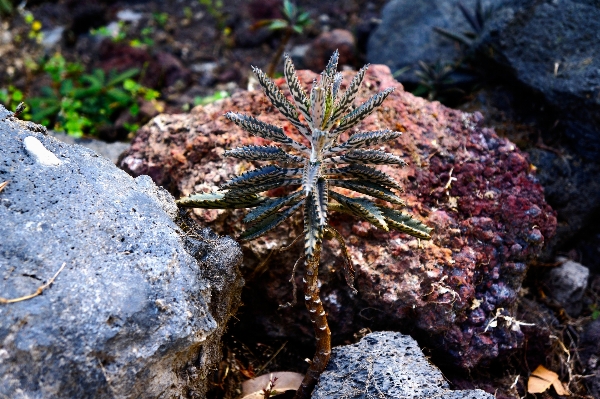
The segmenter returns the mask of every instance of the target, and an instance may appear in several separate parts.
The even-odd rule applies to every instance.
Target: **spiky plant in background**
[[[402,133],[386,130],[353,133],[346,142],[338,143],[341,133],[356,126],[379,106],[394,89],[388,89],[375,95],[354,110],[353,104],[367,69],[363,67],[353,79],[345,92],[338,97],[343,75],[337,72],[338,52],[336,51],[318,80],[314,80],[310,96],[302,88],[290,58],[286,55],[284,73],[295,107],[260,69],[253,69],[266,95],[274,105],[310,143],[310,148],[285,135],[283,129],[260,121],[250,116],[231,112],[224,116],[250,133],[290,148],[290,153],[277,146],[246,146],[226,151],[225,155],[249,161],[275,161],[287,165],[283,167],[272,164],[249,171],[230,180],[213,193],[198,193],[179,199],[178,204],[183,207],[216,208],[255,208],[244,217],[244,222],[254,224],[239,237],[243,240],[252,240],[275,228],[302,207],[304,212],[305,268],[304,291],[306,305],[313,323],[317,344],[316,353],[296,397],[308,398],[329,360],[331,350],[329,329],[324,308],[319,297],[318,268],[324,234],[337,238],[345,249],[341,235],[328,224],[328,211],[343,212],[365,220],[384,230],[395,229],[422,239],[430,239],[431,229],[408,215],[365,198],[353,198],[332,189],[337,187],[364,194],[400,206],[405,204],[393,191],[402,189],[393,178],[369,165],[387,164],[404,166],[405,162],[395,155],[379,150],[367,150],[362,148],[376,145],[398,138]],[[270,197],[259,194],[283,186],[297,189],[290,194],[280,197]],[[345,262],[346,281],[352,286],[353,274],[351,263]]]

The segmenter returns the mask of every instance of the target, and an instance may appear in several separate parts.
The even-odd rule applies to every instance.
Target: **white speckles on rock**
[[[37,162],[45,166],[57,166],[62,163],[53,153],[46,149],[42,143],[36,138],[32,136],[29,136],[24,139],[25,148],[30,155],[35,158]]]

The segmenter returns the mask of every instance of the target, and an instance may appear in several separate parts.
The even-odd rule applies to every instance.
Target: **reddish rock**
[[[339,52],[339,65],[353,65],[356,59],[355,57],[356,49],[355,40],[353,34],[349,31],[342,29],[334,29],[334,30],[321,33],[311,44],[309,49],[303,59],[304,65],[308,68],[314,71],[320,71],[324,70],[331,55],[337,49]]]
[[[331,224],[344,236],[356,270],[356,296],[344,285],[338,244],[334,241],[325,242],[320,275],[322,297],[327,310],[335,343],[339,343],[363,327],[404,329],[420,340],[434,345],[452,356],[457,364],[468,368],[520,346],[522,331],[514,331],[501,318],[497,327],[485,329],[500,307],[506,315],[514,315],[515,303],[526,269],[525,263],[539,253],[545,240],[553,234],[556,226],[555,213],[544,200],[543,192],[526,157],[514,144],[481,125],[482,116],[450,109],[404,92],[385,66],[373,65],[367,73],[359,99],[364,100],[377,91],[393,86],[397,89],[375,113],[364,121],[357,130],[393,129],[405,133],[387,148],[410,163],[407,168],[381,167],[404,184],[408,211],[435,229],[432,241],[420,241],[398,232],[385,232],[345,215],[331,214]],[[178,196],[214,188],[254,165],[222,156],[225,149],[250,144],[267,144],[264,140],[250,136],[221,116],[227,111],[243,112],[283,127],[295,140],[303,140],[282,115],[273,108],[261,91],[239,92],[227,99],[202,107],[197,107],[186,115],[159,115],[141,129],[122,159],[121,166],[134,175],[146,174]],[[245,331],[264,331],[272,337],[290,337],[311,342],[312,330],[302,300],[290,310],[277,312],[277,306],[292,300],[290,277],[293,264],[303,251],[301,243],[284,252],[275,251],[281,244],[289,244],[302,230],[302,220],[299,214],[295,220],[256,240],[245,244],[245,266],[250,288],[240,315]],[[194,210],[201,224],[210,226],[222,234],[238,235],[243,229],[241,221],[245,211]],[[302,82],[311,82],[316,75],[308,71],[301,71]],[[298,267],[296,282],[301,285],[302,267]],[[354,73],[344,72],[346,84]]]

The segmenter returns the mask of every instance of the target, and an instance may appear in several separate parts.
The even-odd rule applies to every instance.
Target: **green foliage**
[[[303,11],[289,0],[284,0],[282,9],[283,17],[282,19],[273,19],[268,22],[267,28],[273,31],[290,29],[299,34],[303,33],[306,27],[313,23],[308,12]]]
[[[56,130],[65,131],[70,135],[78,137],[84,134],[96,134],[99,128],[112,123],[117,115],[124,109],[128,109],[131,115],[135,117],[139,114],[139,100],[153,101],[160,96],[158,92],[141,85],[132,79],[139,75],[139,70],[132,69],[119,73],[112,71],[107,75],[99,68],[88,74],[84,72],[84,68],[81,64],[68,62],[59,54],[55,54],[44,66],[44,70],[50,77],[52,81],[52,87],[42,87],[42,96],[29,99],[31,114],[26,118]],[[137,125],[129,125],[133,130]]]
[[[9,85],[8,88],[4,88],[0,89],[0,102],[8,109],[14,112],[21,101],[23,101],[24,96],[23,92],[12,85]]]
[[[230,96],[230,94],[226,91],[220,90],[222,91],[218,91],[211,95],[203,97],[198,96],[194,98],[194,106],[201,105],[206,105],[216,101],[219,100],[226,98]]]
[[[41,22],[35,19],[32,13],[29,11],[22,10],[21,13],[25,22],[29,27],[28,38],[34,40],[38,43],[41,43],[43,39],[43,33],[41,32],[42,26]]]
[[[152,13],[153,19],[156,22],[159,27],[164,28],[169,19],[169,14],[164,12],[158,13],[154,12],[156,13]]]
[[[111,38],[112,41],[116,43],[118,42],[122,42],[126,39],[127,35],[127,29],[125,21],[117,21],[117,29],[112,32],[108,26],[103,26],[96,29],[91,29],[90,32],[91,35],[104,38]]]
[[[14,8],[11,0],[0,0],[0,15],[10,15],[14,12]]]
[[[226,22],[227,16],[224,10],[224,5],[222,0],[198,0],[199,4],[200,4],[205,8],[209,15],[215,19],[217,23],[217,29],[221,32],[228,33],[225,32],[226,28]]]

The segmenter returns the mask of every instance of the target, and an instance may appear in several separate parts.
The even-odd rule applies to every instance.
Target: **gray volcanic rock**
[[[472,30],[459,8],[457,3],[462,2],[466,8],[471,10],[475,8],[476,0],[423,0],[419,1],[409,0],[391,0],[383,9],[381,13],[382,22],[376,30],[370,36],[367,47],[367,61],[376,64],[384,64],[390,67],[392,72],[410,66],[410,70],[402,74],[398,79],[403,82],[418,83],[420,78],[413,73],[418,70],[418,62],[422,61],[428,64],[432,64],[441,61],[452,61],[461,57],[460,47],[453,41],[434,31],[434,27],[443,28],[447,30],[459,32]],[[484,0],[483,4],[487,5],[489,1]]]
[[[452,391],[440,371],[426,359],[415,340],[408,336],[392,332],[378,332],[369,334],[356,344],[333,348],[331,359],[312,395],[312,399],[341,398],[355,399],[364,398],[401,398],[405,399],[440,398],[471,399],[490,399],[495,397],[481,390],[468,390]]]
[[[89,149],[63,143],[51,137],[24,129],[25,124],[13,117],[0,107],[0,164],[0,182],[10,181],[0,195],[0,295],[5,298],[17,298],[34,292],[65,265],[53,284],[39,296],[20,302],[0,305],[0,397],[57,398],[139,398],[205,397],[207,374],[220,360],[219,341],[228,317],[237,309],[242,281],[237,269],[241,261],[241,249],[232,239],[218,237],[209,230],[195,231],[187,227],[185,234],[175,221],[177,209],[171,196],[144,175],[134,179]]]
[[[600,60],[597,55],[600,51],[600,7],[596,1],[584,0],[539,1],[535,0],[503,0],[487,22],[480,46],[493,48],[494,60],[508,69],[517,80],[535,92],[541,94],[547,103],[557,111],[557,118],[566,135],[573,141],[575,149],[582,155],[591,160],[598,160],[600,152]]]

